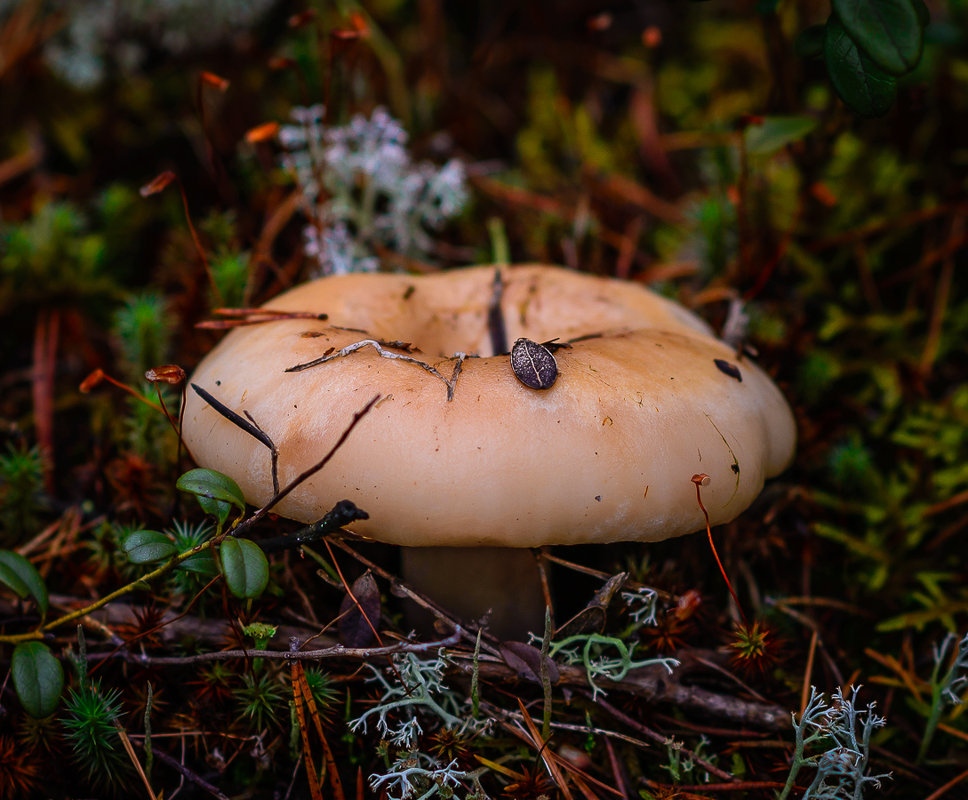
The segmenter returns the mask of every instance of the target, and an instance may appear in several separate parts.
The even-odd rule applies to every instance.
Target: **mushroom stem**
[[[526,640],[529,631],[540,635],[543,629],[544,601],[539,572],[534,556],[529,549],[499,548],[403,547],[401,553],[403,577],[406,582],[467,623],[478,619],[488,612],[487,630],[501,640]],[[428,629],[432,623],[425,610],[414,605],[408,608],[408,622],[420,629]]]

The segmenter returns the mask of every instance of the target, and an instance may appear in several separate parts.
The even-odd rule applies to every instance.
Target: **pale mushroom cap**
[[[423,276],[355,275],[320,279],[287,292],[266,305],[270,309],[326,312],[328,321],[293,319],[235,329],[202,361],[191,380],[237,413],[247,412],[279,447],[279,482],[284,485],[324,456],[362,406],[378,393],[382,397],[327,465],[274,508],[281,515],[307,522],[318,520],[337,500],[350,499],[371,516],[351,527],[365,535],[394,544],[520,547],[628,540],[655,541],[704,527],[692,475],[710,475],[701,497],[713,525],[732,520],[754,500],[766,478],[781,472],[792,458],[796,431],[790,409],[775,385],[761,370],[716,339],[697,316],[637,285],[543,266],[503,268],[503,307],[509,345],[522,336],[539,342],[605,332],[555,352],[559,374],[550,390],[526,388],[512,373],[507,355],[465,359],[450,402],[445,383],[415,364],[383,358],[371,346],[297,373],[284,370],[367,338],[410,341],[422,351],[411,353],[449,378],[456,362],[450,354],[490,352],[486,316],[495,269],[490,265]],[[269,450],[188,391],[183,436],[197,463],[233,476],[251,503],[262,505],[272,497]],[[716,358],[737,366],[742,381],[718,368]],[[336,327],[366,328],[366,335]]]

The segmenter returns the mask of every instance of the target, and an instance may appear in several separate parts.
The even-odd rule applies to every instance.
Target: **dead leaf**
[[[350,591],[344,598],[341,604],[338,628],[342,643],[347,647],[358,648],[369,646],[375,638],[375,631],[379,623],[381,612],[381,605],[379,589],[375,580],[370,572],[366,572],[354,581]]]

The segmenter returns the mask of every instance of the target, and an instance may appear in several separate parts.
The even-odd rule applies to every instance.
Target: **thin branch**
[[[290,534],[260,540],[259,545],[264,552],[270,552],[299,547],[310,544],[328,535],[357,520],[364,520],[370,518],[367,513],[356,506],[351,500],[341,500],[327,514],[318,521]]]
[[[248,412],[244,411],[245,417],[238,414],[219,401],[210,393],[195,383],[191,383],[191,388],[219,414],[267,447],[270,451],[272,480],[274,494],[279,494],[278,476],[277,472],[278,450],[274,442],[258,425]]]
[[[305,319],[319,321],[324,321],[328,319],[328,315],[324,313],[291,311],[278,311],[266,308],[216,308],[213,313],[227,317],[234,317],[238,319],[224,319],[203,321],[196,324],[196,328],[218,330],[259,324],[276,321],[296,319]]]
[[[463,360],[467,358],[467,354],[460,352],[456,353],[451,357],[457,360],[451,379],[445,378],[436,368],[425,362],[405,354],[395,353],[385,348],[385,344],[392,346],[400,347],[402,343],[382,343],[373,339],[365,339],[353,343],[337,351],[310,361],[287,368],[285,372],[299,372],[348,355],[368,346],[373,347],[381,357],[394,360],[400,360],[418,366],[443,382],[447,388],[447,398],[448,402],[453,399],[456,383],[462,367]]]
[[[665,703],[684,711],[691,711],[704,715],[770,730],[785,730],[789,725],[789,711],[781,706],[744,700],[733,695],[720,694],[695,686],[681,684],[663,668],[644,667],[632,670],[620,680],[595,679],[604,690],[625,692],[650,702]],[[517,682],[524,680],[537,684],[539,678],[519,673],[503,662],[481,658],[478,666],[481,679],[499,680]],[[559,685],[588,687],[587,674],[583,665],[559,664]],[[471,673],[470,654],[458,650],[450,654],[452,662],[465,673]],[[605,701],[599,696],[595,704],[605,707]]]
[[[591,693],[583,693],[588,699],[608,712],[612,717],[626,725],[642,735],[661,745],[666,743],[668,737],[654,731],[616,708],[600,697],[593,700]],[[710,773],[726,780],[734,779],[732,774],[724,771],[704,759],[695,752],[683,746],[680,751]]]
[[[223,793],[216,787],[206,781],[179,761],[160,749],[153,751],[154,757],[173,768],[191,782],[210,794],[219,800],[231,800],[228,796]],[[143,746],[142,742],[138,743]]]
[[[251,517],[239,524],[231,534],[236,536],[240,533],[265,517],[273,507],[295,489],[327,464],[343,444],[356,426],[372,409],[382,396],[377,394],[361,409],[355,413],[353,419],[333,446],[320,461],[303,472],[274,496]]]
[[[397,644],[370,648],[348,648],[341,645],[305,651],[237,649],[200,653],[189,656],[155,656],[126,652],[118,656],[129,662],[144,666],[187,665],[205,662],[241,659],[262,659],[278,661],[317,661],[340,658],[368,660],[399,653],[421,653],[458,645],[464,636],[464,630],[458,626],[454,633],[444,639],[424,643],[401,642]],[[90,653],[89,660],[114,657],[114,652],[100,654]]]
[[[358,553],[345,542],[338,538],[332,538],[332,543],[350,555],[361,564],[383,579],[390,583],[392,593],[405,597],[431,613],[437,618],[444,621],[456,630],[462,630],[466,641],[473,646],[477,640],[477,628],[463,626],[448,612],[429,598],[416,590],[379,565]],[[496,646],[497,638],[483,630],[483,638],[489,640],[481,646],[494,656],[499,657],[499,652]]]

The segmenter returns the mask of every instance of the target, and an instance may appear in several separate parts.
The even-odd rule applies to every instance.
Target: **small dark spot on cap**
[[[726,375],[735,379],[739,382],[742,382],[742,376],[738,367],[731,363],[722,359],[714,359],[714,363],[719,370]]]
[[[222,385],[220,380],[216,380],[215,383],[218,386]]]
[[[595,500],[599,502],[601,502],[602,498],[601,495],[597,495],[599,496],[595,496]]]
[[[731,465],[731,469],[733,473],[738,475],[740,473],[740,469],[738,464],[734,463]]]
[[[412,296],[415,291],[416,287],[413,285],[409,285],[406,289],[403,296],[403,300],[408,300]]]
[[[324,335],[321,331],[315,331],[309,330],[311,331],[305,331],[300,334],[302,338],[316,338],[320,337]]]

